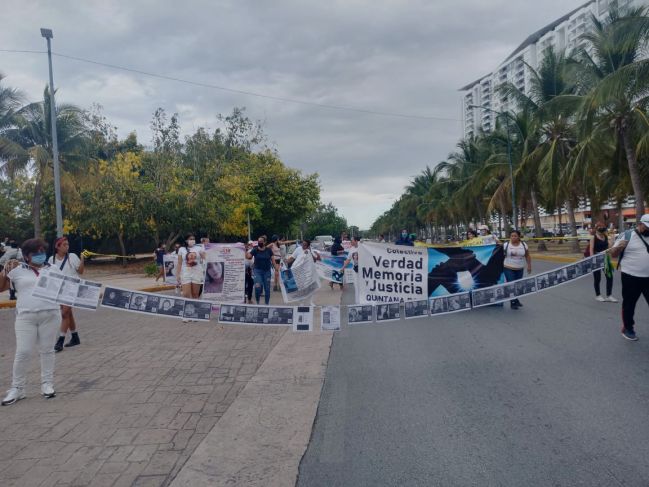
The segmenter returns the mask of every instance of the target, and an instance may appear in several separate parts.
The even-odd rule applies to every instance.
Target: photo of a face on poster
[[[374,316],[373,311],[374,307],[371,305],[349,305],[348,308],[348,324],[352,324],[369,323],[374,321]]]
[[[428,299],[412,301],[406,301],[404,304],[404,314],[406,319],[408,319],[426,316],[428,315]]]
[[[157,314],[169,316],[182,317],[185,304],[185,301],[182,299],[177,299],[170,297],[161,297],[158,304],[157,310]]]
[[[102,306],[106,307],[110,307],[128,309],[131,298],[133,292],[131,291],[107,287],[104,292],[101,303]]]
[[[448,312],[457,312],[466,310],[471,308],[471,303],[470,292],[463,293],[459,293],[447,296],[448,304]],[[513,292],[513,285],[512,287],[512,294]]]
[[[377,314],[376,321],[394,321],[400,319],[400,305],[397,301],[397,303],[392,303],[380,305],[377,306]]]
[[[321,330],[334,331],[340,330],[341,315],[339,306],[323,306],[321,309]]]
[[[206,266],[206,270],[204,286],[204,293],[222,293],[225,273],[225,266],[224,262],[208,262]]]
[[[148,299],[148,295],[134,292],[131,297],[131,300],[129,304],[129,309],[137,311],[146,311],[146,307]]]
[[[440,296],[442,297],[429,298],[429,307],[431,315],[447,313],[448,311],[448,302],[446,296]]]
[[[210,302],[197,300],[185,300],[185,305],[183,311],[183,318],[187,319],[191,319],[203,321],[209,321],[211,315],[211,311],[212,307]]]

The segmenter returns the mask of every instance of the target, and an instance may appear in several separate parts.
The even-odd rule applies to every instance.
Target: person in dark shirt
[[[256,304],[259,304],[262,291],[264,291],[265,304],[268,305],[270,300],[270,283],[273,266],[278,271],[280,267],[275,262],[272,249],[266,246],[266,240],[263,236],[258,238],[258,242],[257,246],[246,253],[246,257],[250,259],[254,258],[253,273]]]
[[[332,256],[336,256],[343,255],[344,251],[344,249],[342,245],[342,242],[340,237],[335,237],[334,242],[332,246],[330,251]],[[334,285],[333,281],[330,282],[330,286],[333,290]],[[343,284],[341,281],[339,284],[341,291],[343,288]]]
[[[395,245],[410,246],[414,246],[413,242],[409,237],[408,231],[404,228],[401,232],[400,238],[395,242]]]
[[[158,273],[156,277],[156,283],[162,277],[164,281],[164,256],[166,252],[163,242],[160,242],[157,249],[153,252],[156,260],[156,264],[158,269]]]

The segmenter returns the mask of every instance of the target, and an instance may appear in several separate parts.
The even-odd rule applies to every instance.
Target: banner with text
[[[364,242],[360,244],[358,282],[356,288],[357,302],[362,304],[378,302],[418,301],[432,297],[456,294],[494,285],[502,280],[503,266],[503,251],[501,246],[491,245],[464,247],[443,247],[433,248],[400,246],[369,242]]]

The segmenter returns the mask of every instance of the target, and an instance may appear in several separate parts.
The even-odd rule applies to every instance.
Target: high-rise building
[[[488,133],[495,128],[495,116],[493,112],[471,107],[480,105],[495,111],[504,111],[516,109],[512,100],[497,91],[498,86],[508,81],[528,95],[530,88],[530,71],[528,66],[536,69],[543,58],[546,50],[551,46],[557,51],[571,50],[580,46],[582,34],[589,28],[592,15],[602,20],[606,17],[609,7],[615,0],[591,0],[530,35],[492,72],[461,88],[463,109],[464,138],[477,134],[480,129]],[[648,0],[617,0],[619,7],[635,6],[646,4]]]

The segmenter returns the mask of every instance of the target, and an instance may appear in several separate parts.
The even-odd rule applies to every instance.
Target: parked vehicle
[[[321,235],[315,237],[310,245],[317,250],[329,251],[333,243],[333,237],[329,235]]]

